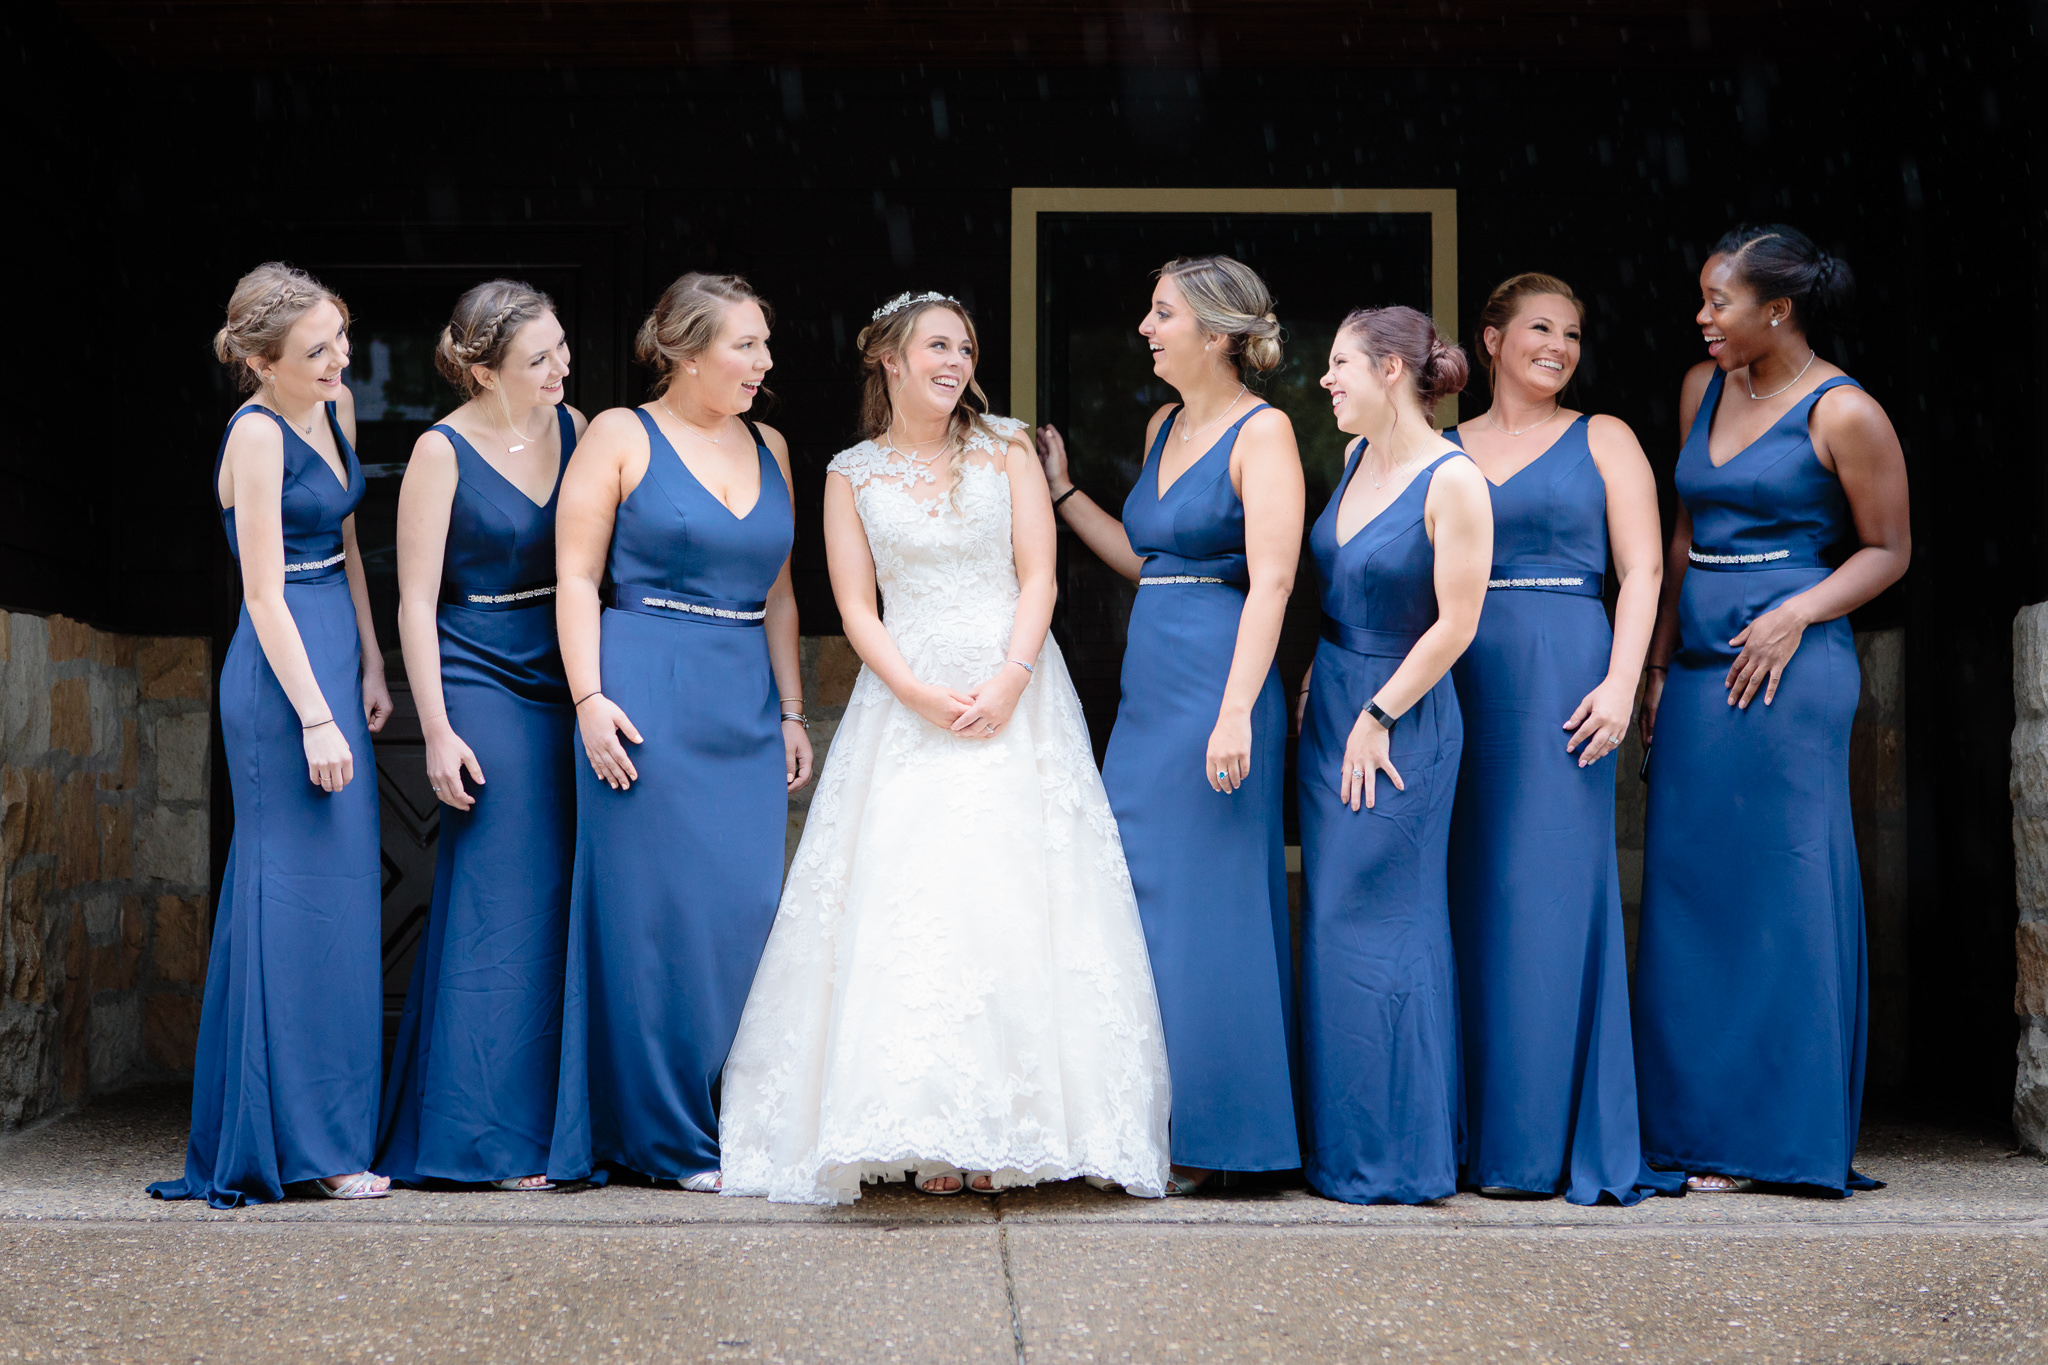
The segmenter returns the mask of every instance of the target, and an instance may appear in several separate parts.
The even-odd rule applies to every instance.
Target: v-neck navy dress
[[[443,586],[437,615],[442,689],[450,724],[476,754],[485,782],[466,784],[477,802],[469,811],[441,806],[436,877],[428,925],[417,956],[385,1095],[376,1170],[397,1180],[500,1181],[539,1173],[546,1167],[556,1103],[564,961],[574,830],[574,723],[555,627],[555,521],[561,476],[576,442],[573,415],[559,406],[560,464],[548,500],[538,506],[448,425],[435,427],[454,447],[459,474],[444,553]]]
[[[1390,758],[1406,790],[1378,773],[1373,808],[1340,803],[1345,748],[1360,713],[1439,615],[1434,584],[1435,553],[1424,526],[1425,501],[1436,470],[1462,455],[1447,452],[1421,470],[1384,510],[1339,545],[1335,525],[1345,492],[1363,459],[1362,439],[1329,503],[1309,533],[1325,614],[1300,741],[1297,777],[1303,854],[1302,1029],[1309,1148],[1304,1174],[1318,1193],[1350,1203],[1412,1203],[1450,1196],[1456,1190],[1461,1141],[1457,999],[1446,889],[1446,860],[1463,728],[1458,698],[1448,673],[1399,718],[1390,735]]]
[[[1714,372],[1675,470],[1677,489],[1692,517],[1692,544],[1679,602],[1680,638],[1660,704],[1649,767],[1643,910],[1636,964],[1634,1026],[1645,1154],[1655,1166],[1848,1192],[1877,1184],[1851,1169],[1860,1123],[1867,1026],[1867,970],[1863,901],[1849,797],[1848,750],[1861,679],[1848,618],[1808,626],[1769,706],[1759,691],[1745,710],[1728,705],[1724,678],[1738,651],[1727,643],[1759,615],[1825,579],[1855,534],[1846,495],[1814,452],[1808,419],[1819,397],[1850,379],[1829,378],[1724,466],[1713,465],[1708,438],[1726,377]]]
[[[1222,704],[1248,585],[1244,509],[1229,476],[1230,455],[1240,430],[1263,403],[1235,423],[1161,495],[1158,480],[1162,455],[1181,408],[1163,422],[1123,511],[1125,534],[1145,563],[1128,628],[1119,711],[1105,757],[1103,779],[1120,831],[1150,953],[1172,1078],[1171,1159],[1176,1166],[1237,1171],[1286,1170],[1301,1164],[1294,1110],[1295,1056],[1290,924],[1285,879],[1282,804],[1286,716],[1276,669],[1269,669],[1253,711],[1250,777],[1231,795],[1215,792],[1205,774],[1207,747]]]
[[[330,794],[310,780],[300,719],[263,652],[245,605],[222,665],[219,720],[236,819],[215,920],[195,1062],[191,1126],[184,1178],[149,1186],[162,1199],[204,1198],[216,1209],[279,1200],[288,1184],[369,1169],[375,1145],[381,1058],[381,869],[376,774],[363,707],[358,624],[345,572],[343,526],[363,497],[363,475],[329,402],[325,413],[347,471],[347,485],[285,419],[257,405],[238,410],[228,427],[256,413],[276,421],[283,436],[282,532],[285,563],[284,598],[325,701],[355,760],[352,781]],[[235,509],[220,512],[230,549],[239,559]],[[227,435],[213,466],[216,488]]]
[[[1495,537],[1489,589],[1474,640],[1452,669],[1465,731],[1449,853],[1450,913],[1459,972],[1468,1144],[1465,1184],[1565,1195],[1569,1202],[1634,1204],[1658,1185],[1675,1189],[1676,1181],[1648,1177],[1641,1156],[1615,825],[1616,761],[1610,756],[1582,768],[1562,724],[1608,672],[1614,638],[1602,599],[1608,555],[1606,484],[1587,442],[1590,418],[1581,415],[1537,458],[1490,492]]]
[[[613,596],[601,619],[601,680],[605,695],[629,716],[644,742],[626,746],[639,776],[627,791],[615,791],[594,775],[578,741],[576,831],[558,1102],[548,1176],[574,1180],[608,1164],[662,1180],[714,1172],[720,1164],[715,1089],[775,914],[784,864],[788,800],[778,701],[764,630],[765,602],[794,543],[792,501],[774,457],[755,435],[761,490],[753,508],[739,517],[697,481],[646,410],[636,410],[651,445],[648,470],[617,511],[608,563]]]

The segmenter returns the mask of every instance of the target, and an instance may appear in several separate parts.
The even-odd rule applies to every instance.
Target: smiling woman
[[[195,1066],[191,1133],[184,1178],[149,1187],[165,1199],[204,1198],[217,1208],[277,1200],[296,1181],[336,1198],[380,1197],[389,1182],[367,1173],[374,1145],[380,1056],[379,840],[370,737],[391,713],[353,524],[364,481],[352,444],[353,413],[340,378],[349,361],[346,305],[309,275],[273,261],[247,274],[236,287],[214,351],[252,398],[231,416],[214,472],[217,505],[242,577],[244,604],[220,680],[220,718],[235,808],[235,831],[216,917]]]
[[[691,272],[672,283],[639,331],[640,356],[658,375],[651,403],[600,413],[575,453],[559,494],[557,624],[583,755],[578,781],[559,1097],[547,1175],[580,1179],[609,1164],[706,1192],[718,1188],[719,1146],[713,1095],[778,900],[788,796],[811,776],[788,559],[794,535],[787,449],[779,432],[746,419],[770,367],[768,309],[741,278]],[[600,585],[609,577],[613,596],[600,611]]]

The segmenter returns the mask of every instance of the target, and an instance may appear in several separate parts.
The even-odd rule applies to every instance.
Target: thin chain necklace
[[[1777,389],[1765,394],[1755,393],[1749,371],[1745,369],[1745,386],[1749,390],[1748,395],[1752,400],[1762,401],[1779,395],[1798,383],[1817,358],[1817,351],[1810,348],[1809,359],[1792,379]]]
[[[934,438],[941,442],[941,448],[929,456],[921,456],[912,452],[930,441],[904,442],[912,448],[908,452],[897,444],[894,435],[893,415],[885,434],[884,447],[890,450],[922,468],[927,468],[948,452],[952,443],[952,434],[949,430],[942,438]]]
[[[538,440],[538,436],[528,436],[511,421],[508,408],[504,403],[500,394],[500,404],[504,417],[504,427],[520,438],[518,443],[507,445],[508,453],[517,453],[526,448],[528,444]]]
[[[1234,408],[1236,404],[1247,392],[1246,386],[1242,383],[1237,393],[1218,417],[1207,424],[1192,431],[1179,434],[1179,439],[1184,444],[1220,423]]]
[[[1381,476],[1373,477],[1368,469],[1368,475],[1372,482],[1372,487],[1376,490],[1381,488],[1385,480],[1389,479],[1415,461],[1421,455],[1412,455],[1389,468]]]
[[[1553,412],[1540,421],[1518,430],[1514,430],[1503,427],[1494,417],[1491,408],[1485,415],[1489,425],[1494,426],[1496,430],[1511,437],[1518,437],[1548,424],[1561,412],[1561,401],[1554,402]]]
[[[715,438],[704,435],[690,424],[679,417],[666,403],[665,398],[657,397],[657,403],[667,414],[690,434],[695,436],[709,444],[718,445],[722,443],[722,437]]]
[[[281,416],[294,427],[302,431],[309,444],[314,428],[314,422],[300,424],[282,411],[282,404],[278,401],[274,386],[268,380],[265,385],[270,388],[271,410]]]

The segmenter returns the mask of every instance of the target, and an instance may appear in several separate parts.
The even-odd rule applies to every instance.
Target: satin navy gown
[[[1103,778],[1120,830],[1156,981],[1172,1081],[1171,1158],[1176,1166],[1237,1171],[1288,1170],[1301,1165],[1294,1109],[1295,1053],[1290,931],[1282,825],[1285,713],[1277,671],[1270,668],[1252,712],[1252,756],[1250,777],[1231,795],[1212,790],[1204,773],[1208,743],[1222,703],[1248,585],[1243,506],[1229,478],[1230,455],[1240,430],[1263,403],[1228,428],[1162,495],[1158,468],[1180,407],[1163,422],[1122,513],[1131,548],[1145,560],[1123,660],[1120,707],[1104,761]]]
[[[625,745],[639,776],[627,791],[615,791],[594,775],[577,741],[575,853],[562,1038],[561,1082],[547,1175],[576,1180],[607,1164],[661,1180],[714,1172],[720,1166],[715,1089],[777,908],[788,811],[785,754],[764,627],[765,601],[794,543],[792,504],[778,464],[756,437],[761,492],[744,517],[735,514],[695,479],[647,411],[636,410],[651,443],[648,470],[617,511],[608,564],[614,594],[601,619],[601,678],[605,694],[629,716],[644,742]]]
[[[204,1198],[216,1209],[279,1200],[288,1184],[369,1169],[375,1145],[381,1058],[381,865],[376,776],[362,700],[360,638],[344,566],[343,525],[364,496],[361,468],[328,402],[325,414],[347,468],[347,485],[285,419],[257,405],[245,406],[228,424],[256,415],[276,421],[283,436],[282,528],[285,563],[284,597],[325,702],[354,756],[354,778],[331,795],[310,780],[301,720],[275,677],[244,606],[222,667],[219,717],[236,821],[215,919],[195,1062],[190,1136],[184,1178],[150,1185],[150,1193],[166,1199]],[[239,558],[235,509],[222,509],[230,551]],[[217,488],[225,434],[213,469]]]
[[[576,442],[573,415],[558,406],[561,461],[549,500],[538,506],[448,425],[434,427],[455,449],[459,474],[446,543],[438,622],[442,689],[450,724],[476,755],[485,783],[464,782],[477,802],[468,812],[441,806],[436,877],[428,925],[417,956],[385,1095],[376,1169],[402,1183],[500,1181],[539,1173],[546,1167],[556,1103],[562,991],[574,825],[574,719],[556,638],[554,526],[560,479]]]
[[[1611,755],[1581,769],[1562,724],[1608,673],[1613,635],[1602,601],[1608,550],[1606,485],[1588,444],[1589,417],[1579,416],[1550,447],[1501,485],[1490,485],[1494,530],[1493,569],[1476,637],[1451,671],[1466,732],[1450,831],[1449,884],[1451,926],[1459,973],[1467,1131],[1466,1185],[1563,1194],[1573,1204],[1634,1203],[1644,1197],[1625,943],[1615,837],[1616,762]]]
[[[1861,681],[1850,622],[1841,618],[1807,627],[1768,707],[1759,691],[1745,710],[1728,705],[1724,678],[1738,652],[1727,643],[1757,616],[1828,577],[1832,553],[1855,542],[1850,510],[1838,479],[1815,457],[1809,415],[1822,393],[1854,381],[1831,377],[1725,465],[1713,465],[1707,440],[1726,378],[1714,372],[1676,466],[1676,487],[1692,517],[1692,543],[1679,601],[1680,645],[1669,666],[1650,757],[1643,908],[1636,967],[1634,1025],[1645,1155],[1653,1166],[1847,1192],[1877,1186],[1851,1168],[1860,1122],[1867,1026],[1867,973],[1863,902],[1849,797],[1848,750]]]
[[[1345,747],[1360,713],[1437,618],[1433,547],[1423,526],[1426,497],[1436,471],[1459,454],[1446,453],[1417,473],[1392,503],[1340,545],[1336,537],[1337,510],[1363,458],[1360,440],[1343,479],[1309,534],[1325,616],[1302,730],[1297,775],[1305,892],[1302,938],[1302,1031],[1309,1148],[1304,1174],[1318,1193],[1349,1203],[1417,1203],[1456,1193],[1460,1140],[1457,996],[1446,892],[1446,852],[1463,732],[1458,696],[1448,673],[1398,719],[1390,734],[1390,759],[1406,789],[1378,774],[1374,806],[1353,811],[1339,800]]]

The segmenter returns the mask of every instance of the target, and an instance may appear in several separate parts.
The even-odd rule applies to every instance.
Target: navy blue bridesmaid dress
[[[1229,476],[1230,455],[1244,422],[1268,405],[1260,404],[1236,422],[1162,494],[1158,468],[1179,407],[1162,423],[1122,514],[1131,547],[1145,559],[1122,666],[1120,707],[1104,761],[1103,778],[1121,833],[1156,981],[1172,1081],[1171,1160],[1175,1166],[1236,1171],[1289,1170],[1301,1165],[1294,1109],[1295,1032],[1282,811],[1286,717],[1277,670],[1270,670],[1253,709],[1251,773],[1234,794],[1217,793],[1205,778],[1207,747],[1221,707],[1249,581],[1242,505]]]
[[[1374,806],[1353,811],[1339,801],[1345,748],[1358,716],[1437,617],[1433,547],[1424,528],[1425,499],[1437,469],[1462,455],[1447,452],[1418,472],[1392,503],[1340,545],[1335,535],[1338,509],[1364,454],[1361,439],[1333,496],[1309,533],[1325,614],[1300,741],[1297,777],[1305,891],[1302,937],[1302,1043],[1309,1144],[1304,1174],[1318,1193],[1350,1203],[1415,1203],[1449,1196],[1456,1191],[1460,1140],[1457,995],[1445,889],[1449,828],[1463,732],[1458,699],[1448,673],[1398,719],[1390,734],[1390,758],[1406,789],[1378,774]]]
[[[578,744],[575,853],[563,1022],[561,1079],[548,1176],[576,1180],[607,1164],[658,1179],[684,1179],[719,1167],[715,1089],[777,908],[787,827],[787,779],[777,697],[764,630],[765,601],[794,543],[792,501],[775,459],[756,435],[760,496],[742,517],[697,482],[646,410],[636,410],[651,443],[648,471],[617,511],[608,565],[614,595],[601,620],[601,677],[605,695],[629,716],[644,742],[625,745],[640,777],[624,792],[595,777]]]
[[[343,524],[363,498],[363,475],[329,402],[325,411],[347,471],[346,487],[288,421],[259,406],[244,407],[228,425],[256,413],[276,421],[283,436],[282,526],[285,563],[284,596],[322,694],[354,757],[354,778],[331,795],[310,781],[301,721],[266,659],[245,606],[222,665],[219,719],[236,820],[214,925],[195,1062],[190,1136],[184,1178],[150,1185],[150,1193],[165,1199],[204,1198],[216,1209],[279,1200],[288,1184],[367,1170],[375,1147],[381,1060],[381,864],[375,768],[363,709],[359,626],[344,569]],[[239,558],[235,509],[221,511],[230,550]],[[227,443],[225,434],[214,467],[215,486]]]
[[[486,783],[469,787],[477,803],[468,812],[442,805],[436,877],[429,921],[415,963],[384,1100],[377,1169],[397,1181],[495,1182],[539,1173],[546,1167],[556,1103],[562,993],[575,813],[573,715],[555,630],[555,515],[561,475],[575,444],[573,415],[558,406],[561,464],[547,503],[536,505],[448,425],[434,427],[455,449],[459,474],[445,549],[439,626],[441,683],[450,724],[477,755]]]
[[[1582,768],[1562,724],[1608,673],[1613,636],[1601,599],[1608,554],[1606,485],[1588,444],[1589,417],[1579,416],[1549,448],[1501,485],[1489,485],[1494,521],[1494,563],[1477,635],[1451,671],[1466,732],[1451,826],[1449,881],[1451,926],[1459,973],[1467,1129],[1466,1185],[1565,1195],[1571,1203],[1635,1203],[1651,1191],[1643,1179],[1615,829],[1616,762],[1610,756]]]
[[[1862,893],[1849,799],[1848,749],[1861,684],[1851,625],[1844,617],[1807,627],[1770,706],[1759,691],[1745,710],[1728,705],[1724,679],[1738,651],[1727,643],[1759,615],[1829,576],[1831,551],[1854,543],[1853,521],[1839,481],[1815,456],[1807,422],[1819,395],[1853,380],[1829,378],[1723,466],[1712,464],[1707,439],[1726,380],[1714,372],[1676,466],[1676,487],[1692,517],[1692,544],[1679,602],[1680,640],[1660,703],[1649,766],[1643,909],[1635,977],[1634,1026],[1645,1156],[1656,1167],[1847,1192],[1877,1185],[1851,1168],[1860,1122],[1867,1025],[1867,966]]]

